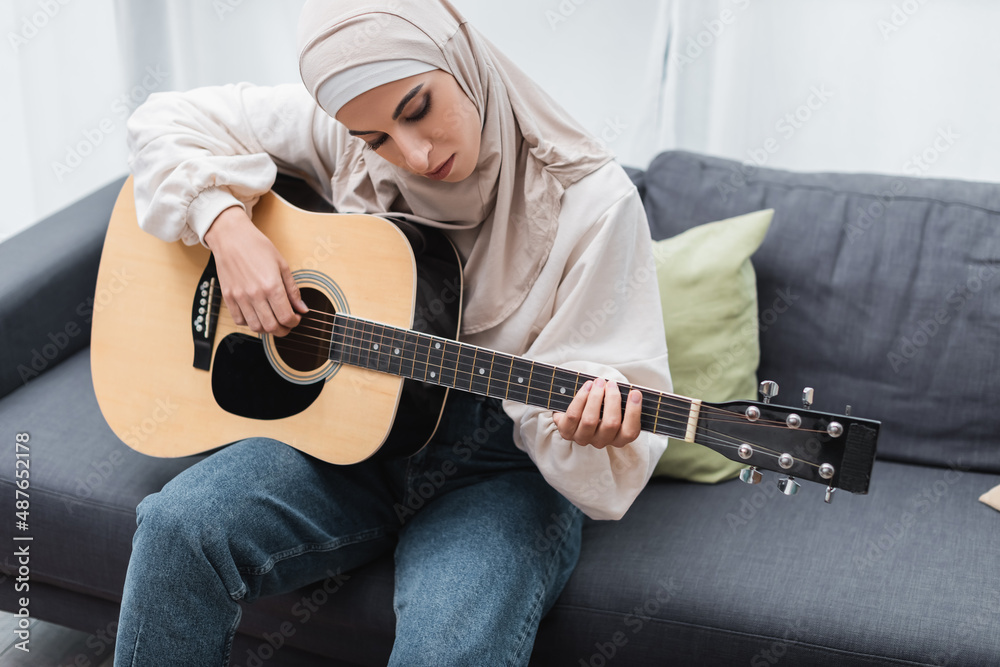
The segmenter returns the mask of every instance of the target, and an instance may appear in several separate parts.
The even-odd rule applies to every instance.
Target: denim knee
[[[230,541],[227,526],[220,521],[220,514],[182,501],[180,497],[165,490],[145,497],[137,507],[137,529],[133,539],[133,559],[141,569],[144,565],[155,565],[150,573],[163,579],[174,577],[179,581],[190,581],[199,579],[194,570],[214,571],[232,599],[241,599],[247,590],[229,547]]]

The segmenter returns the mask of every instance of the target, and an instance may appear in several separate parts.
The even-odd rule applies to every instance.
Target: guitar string
[[[682,418],[678,419],[664,418],[663,423],[668,424],[675,424],[686,426],[690,412],[689,408],[684,408],[680,406],[674,406],[682,411],[680,412],[668,410],[660,403],[660,410],[656,410],[658,398],[645,392],[643,396],[644,407],[650,408],[654,412],[642,411],[641,416],[654,419],[659,415],[673,415]],[[463,368],[464,364],[456,360],[455,388],[459,388],[459,382],[467,379],[470,390],[472,386],[472,380],[476,377],[471,368]],[[365,352],[370,358],[370,350],[366,347],[345,345],[347,352],[357,354],[360,366],[360,355]],[[304,341],[295,341],[300,345],[304,344],[308,347],[304,350],[300,347],[298,351],[321,351],[320,346],[308,344]],[[431,365],[427,362],[414,359],[411,367],[418,363],[424,367],[424,379],[427,380],[427,371]],[[533,390],[537,393],[547,394],[550,399],[556,392],[546,392],[537,388]],[[376,355],[384,359],[392,360],[394,358],[384,353],[375,352]],[[514,386],[509,381],[505,381],[508,387],[506,395],[510,393],[510,388]],[[320,340],[326,344],[327,340],[314,337],[308,337],[315,340]],[[533,388],[530,384],[526,389],[526,396]],[[562,371],[566,373],[576,374],[572,371]],[[282,339],[287,342],[288,335]],[[406,359],[399,358],[401,362]],[[417,371],[413,371],[415,376]]]
[[[648,419],[658,419],[660,424],[678,426],[683,432],[689,423],[690,409],[679,406],[663,406],[658,397],[645,392],[643,396],[641,414]],[[782,453],[749,439],[739,439],[706,426],[702,426],[702,440],[735,450],[745,443],[778,458]],[[460,380],[468,380],[468,386],[472,389],[472,380],[477,375],[470,369],[456,368],[454,383],[457,389]],[[367,363],[371,363],[370,348],[357,346],[352,349],[357,352],[359,365],[363,364],[362,354],[368,356]],[[395,358],[384,352],[375,351],[375,357],[390,362]],[[507,380],[497,384],[506,384],[505,398],[509,398],[511,387],[520,387]],[[419,365],[423,366],[426,380],[426,371],[433,365],[420,360]],[[537,393],[551,397],[555,393],[536,389]],[[733,420],[741,424],[751,424],[755,426],[767,426],[741,420]],[[682,441],[684,436],[661,433]],[[530,386],[525,388],[525,403],[531,390]],[[801,462],[818,468],[818,464],[806,461]],[[668,407],[674,407],[682,411],[670,410]],[[403,371],[401,362],[399,371]],[[563,371],[567,373],[576,373],[571,371]],[[462,373],[467,377],[459,377]],[[416,375],[417,371],[411,371]],[[449,385],[442,381],[445,386]]]
[[[347,324],[338,324],[336,318],[339,316],[344,319],[350,319],[362,323],[366,321],[358,318],[352,318],[341,313],[332,313],[317,309],[311,309],[304,315],[315,314],[324,315],[335,318],[333,322],[326,320],[319,320],[320,323],[324,325],[332,324],[335,328],[339,326],[347,328]],[[722,420],[732,423],[741,423],[744,421],[737,415],[735,415],[727,410],[725,410],[702,404],[700,409],[709,412],[715,412],[722,422]],[[753,423],[762,426],[771,424],[772,425],[779,428],[785,426],[785,423],[777,420],[759,420]],[[304,337],[320,341],[330,347],[330,345],[324,337],[312,336],[305,335]],[[334,333],[330,329],[312,327],[311,329],[315,331],[319,331],[324,334],[330,334]],[[683,401],[687,402],[690,406],[691,402],[690,400],[686,400],[682,397],[672,398],[668,396],[668,400]],[[384,328],[392,328],[386,325],[375,322],[371,322],[372,325]],[[801,432],[810,432],[821,433],[824,431],[818,430],[802,429]],[[286,339],[302,326],[300,325],[290,333],[283,337]],[[418,346],[421,342],[419,338],[423,335],[418,332],[412,332],[418,336]],[[450,341],[454,344],[462,345],[457,341]],[[427,351],[430,352],[430,345],[428,342]],[[553,367],[553,373],[560,369]],[[317,345],[318,351],[322,350],[322,347],[318,346]],[[665,392],[657,392],[657,394],[665,394]],[[385,337],[380,334],[380,339]],[[460,364],[460,359],[455,362]],[[362,330],[361,335],[365,335]],[[527,363],[532,363],[529,359]],[[572,371],[563,371],[566,372],[574,372]],[[631,388],[631,384],[627,386]],[[689,411],[685,410],[685,414]],[[428,362],[421,362],[426,364]],[[492,354],[498,354],[492,352]],[[406,330],[401,330],[405,332]]]
[[[659,393],[652,389],[651,392],[643,392],[643,396],[644,404],[649,401],[648,407],[654,410],[654,413],[642,412],[642,416],[656,418],[658,414],[671,414],[682,419],[667,420],[668,423],[687,424],[687,417],[690,412],[690,407],[675,406],[680,412],[667,410],[663,409],[662,402],[659,401]],[[742,424],[751,423],[757,426],[769,426],[775,428],[783,428],[787,425],[783,422],[774,420],[759,420],[755,422],[751,422],[745,421],[740,415],[718,408],[702,405],[700,409],[706,412],[714,411],[721,417],[717,420],[727,423]],[[297,351],[325,352],[324,347],[329,348],[331,341],[326,338],[304,335],[300,335],[299,338],[306,338],[306,340],[294,340],[299,345],[305,345],[306,348],[299,347]],[[363,353],[370,357],[372,350],[366,347],[347,345],[342,345],[348,354],[355,352],[359,357]],[[472,379],[476,376],[470,368],[461,368],[463,362],[456,356],[455,362],[456,366],[456,372],[466,373],[468,376],[470,387],[472,386]],[[411,364],[419,363],[424,366],[426,380],[426,371],[430,369],[431,363],[427,361],[420,361],[412,358]],[[686,403],[690,406],[692,401],[682,398],[674,398],[667,396],[667,400],[675,402]],[[821,429],[798,429],[799,432],[826,433]],[[562,370],[552,366],[549,366],[553,371],[580,375],[573,371]],[[375,351],[376,356],[381,356],[391,361],[394,357]],[[548,393],[551,403],[551,397],[554,396],[554,392],[548,392],[535,388],[534,391],[541,393]],[[307,340],[314,340],[321,341],[325,346],[309,344]],[[510,388],[515,386],[510,381],[502,380],[508,385],[508,395]],[[280,339],[288,343],[292,333]],[[320,329],[314,329],[330,335],[330,330]],[[366,332],[355,330],[359,335],[364,336]],[[659,410],[652,403],[657,402],[660,406]],[[384,342],[385,336],[379,335],[380,339]],[[531,390],[531,384],[529,380],[529,385],[526,389]],[[333,323],[335,327],[345,325]],[[426,353],[430,351],[429,343],[426,350]],[[624,384],[624,386],[631,388],[631,385]],[[400,358],[401,363],[406,359]],[[418,339],[418,346],[422,343]],[[648,395],[652,392],[655,392],[652,396]],[[459,378],[456,376],[456,384]],[[419,349],[414,352],[420,353]],[[324,322],[326,325],[330,322]]]
[[[706,412],[714,411],[720,416],[719,421],[723,421],[729,423],[752,423],[757,426],[771,426],[777,428],[782,428],[786,426],[785,422],[777,420],[758,420],[755,422],[745,422],[742,416],[720,408],[716,408],[702,404],[700,409]],[[296,334],[297,338],[293,341],[300,346],[305,344],[306,348],[300,347],[296,351],[304,352],[308,351],[317,353],[324,352],[328,349],[333,341],[323,337],[311,336],[303,334]],[[348,353],[355,352],[359,355],[363,353],[370,356],[372,351],[367,347],[345,345],[341,345]],[[455,363],[457,371],[468,374],[471,388],[471,381],[475,376],[471,369],[461,368],[462,360],[456,355]],[[690,412],[690,407],[676,406],[682,412],[672,412],[661,410],[659,412],[664,412],[685,418]],[[682,397],[674,398],[668,395],[666,399],[676,402],[686,403],[690,406],[692,401]],[[419,363],[424,365],[425,371],[430,369],[431,362],[425,361],[419,361],[412,358],[411,363]],[[576,371],[563,370],[553,366],[545,365],[552,369],[553,373],[557,371],[567,373],[576,374]],[[798,429],[800,432],[825,433],[823,429]],[[278,339],[287,343],[292,342],[291,338],[295,331],[285,336]],[[320,331],[326,334],[331,334],[331,330],[312,328],[312,330]],[[657,413],[651,413],[642,412],[643,416],[651,417],[655,418]],[[307,342],[309,340],[313,340],[320,341],[323,345],[314,345]],[[678,423],[686,423],[686,419],[674,420]],[[649,392],[644,392],[644,399],[653,397],[648,397]],[[358,334],[364,336],[365,332],[355,330]],[[381,356],[385,354],[375,351],[376,356]],[[510,389],[512,385],[509,381],[505,381]],[[552,391],[548,392],[550,399],[554,394]],[[346,326],[342,324],[331,323],[335,326]],[[429,353],[430,349],[429,343],[425,351]],[[656,392],[656,390],[650,390],[656,393],[656,398],[661,392]],[[385,336],[378,335],[384,342]],[[623,384],[631,389],[631,385],[624,383]],[[394,357],[384,355],[390,360]],[[536,388],[535,392],[544,392]],[[418,341],[418,347],[423,341]],[[418,348],[415,352],[419,353],[421,352]],[[524,360],[528,363],[533,363],[529,360]],[[328,322],[322,322],[325,324],[331,324]],[[304,337],[307,340],[299,340]],[[302,328],[301,325],[296,329]],[[355,338],[352,334],[351,339]],[[400,360],[405,361],[402,357]],[[530,380],[529,385],[528,389],[530,389]]]
[[[733,423],[742,423],[745,419],[739,415],[735,414],[730,411],[702,404],[702,410],[709,412],[713,412],[717,414],[721,421],[727,421]],[[760,419],[753,423],[760,425],[772,425],[776,427],[786,427],[786,422],[778,420]],[[325,344],[329,343],[326,337],[309,336],[303,334],[301,337],[320,341]],[[330,330],[321,328],[309,327],[305,327],[314,331],[318,331],[324,334],[332,334]],[[798,429],[802,432],[825,433],[823,429]],[[303,327],[301,325],[284,337],[286,340],[294,334],[299,329]],[[681,397],[672,400],[676,400],[690,404],[692,400]],[[334,327],[345,327],[348,325],[333,322]],[[557,367],[546,364],[541,364],[553,369],[553,371],[559,370]],[[495,353],[509,357],[513,356],[504,353]],[[523,360],[524,363],[535,363],[530,360]],[[457,345],[462,345],[456,341],[450,341]],[[460,363],[460,359],[456,356],[456,363]],[[377,326],[386,327],[387,325],[378,324]],[[430,351],[429,343],[426,351]],[[563,372],[576,373],[568,370]],[[417,336],[421,336],[421,334],[414,332]],[[418,345],[423,344],[418,339]],[[359,351],[366,351],[362,348],[359,348]],[[418,348],[415,352],[419,353],[421,352]],[[324,321],[323,324],[332,324]],[[386,337],[380,335],[383,340]],[[400,330],[405,332],[409,330]],[[442,355],[445,353],[442,350]],[[427,362],[420,362],[426,364]]]
[[[652,431],[656,431],[656,421],[661,419],[664,426],[671,425],[679,427],[682,433],[686,431],[690,414],[690,401],[669,399],[665,406],[656,392],[644,392],[641,412],[643,417],[655,419]],[[372,363],[371,356],[374,351],[377,366],[383,360],[390,364],[395,357],[387,353],[384,347],[382,351],[372,350],[367,344],[374,343],[376,335],[383,347],[388,344],[387,338],[392,338],[392,344],[398,344],[394,337],[388,337],[375,332],[353,329],[351,339],[360,338],[363,345],[345,345],[349,354],[357,354],[357,363],[362,364],[366,356],[368,365]],[[745,442],[776,458],[780,457],[781,453],[760,443],[754,443],[752,439],[741,439],[702,425],[700,438],[705,444],[712,443],[731,450],[736,450]],[[472,367],[459,362],[457,356],[451,363],[457,364],[454,382],[457,386],[459,382],[467,380],[471,389],[472,385],[471,379],[476,376],[472,371]],[[509,398],[510,388],[519,386],[507,380],[501,380],[507,387],[503,394]],[[433,365],[425,361],[419,361],[426,379],[427,370]],[[580,376],[573,371],[560,371],[566,375],[573,374],[577,375],[576,385],[579,384]],[[414,370],[416,359],[411,359],[411,372],[416,375],[420,371]],[[551,397],[553,393],[540,390],[536,387],[535,391]],[[663,433],[682,440],[684,435]],[[731,422],[743,424],[750,423],[740,419],[735,419]],[[447,350],[442,350],[442,363],[446,358]],[[818,464],[802,461],[806,465],[818,467]],[[525,402],[532,385],[529,381],[528,391],[525,395]],[[682,402],[688,407],[676,405]],[[399,369],[402,370],[402,358]],[[460,378],[460,373],[466,376]],[[557,369],[553,367],[553,374]]]
[[[683,412],[672,411],[664,408],[657,396],[650,396],[648,392],[643,392],[643,408],[648,407],[654,412],[647,412],[643,409],[641,416],[657,420],[658,417],[665,414],[674,416],[674,419],[668,416],[659,421],[665,424],[673,424],[682,427],[688,425],[690,410],[679,406],[675,406]],[[777,459],[781,454],[777,451],[761,444],[746,440],[742,440],[721,432],[703,426],[704,439],[717,445],[731,449],[737,449],[744,443],[748,444],[755,448],[755,451],[770,455]],[[774,426],[768,424],[757,422],[747,422],[730,412],[720,409],[716,409],[727,417],[734,417],[726,422],[736,423],[773,428],[782,427],[786,425],[782,422],[775,422]],[[369,363],[372,350],[367,347],[362,347],[358,345],[347,345],[346,349],[356,351],[360,366],[360,357],[362,353],[366,354],[369,358]],[[455,386],[454,388],[458,389],[458,373],[460,372],[468,375],[470,390],[472,386],[472,379],[476,377],[471,368],[467,370],[456,366]],[[322,346],[308,343],[307,341],[295,341],[300,345],[304,344],[308,346],[307,350],[319,352],[323,351]],[[418,363],[423,365],[426,372],[431,366],[430,362],[411,359],[412,364]],[[806,465],[816,468],[819,464],[792,457],[797,461]],[[327,339],[314,336],[305,336],[307,340],[317,340],[327,344]],[[554,372],[558,371],[563,373],[581,375],[573,371],[559,369],[552,366]],[[385,354],[375,351],[376,356],[380,356],[391,361],[394,358]],[[547,393],[550,397],[555,396],[555,392],[539,390],[536,389],[537,392],[545,394]],[[676,399],[668,396],[667,400],[676,402],[686,400],[682,398]],[[799,432],[813,432],[822,433],[825,431],[814,431],[807,429],[799,429]],[[352,330],[363,338],[367,332],[355,330]],[[673,436],[664,433],[659,435],[665,435],[680,440],[684,439]],[[233,325],[239,328],[249,328],[242,325],[236,325],[234,322]],[[508,386],[508,395],[511,383],[508,381],[504,381]],[[328,330],[325,330],[319,329],[325,333],[332,333]],[[384,341],[385,337],[379,333],[379,337]],[[461,364],[460,360],[456,358],[456,364]],[[375,324],[375,326],[385,327],[386,325]],[[428,344],[426,350],[430,352],[430,345]],[[334,326],[346,326],[341,324],[339,325],[334,322]],[[526,397],[530,387],[526,387]],[[702,405],[702,408],[711,407]],[[325,324],[331,324],[328,322],[322,322]],[[376,332],[370,332],[374,336]],[[405,360],[401,357],[400,362]],[[451,342],[458,344],[455,340]],[[349,336],[354,339],[354,335]],[[690,404],[690,400],[685,402]],[[748,461],[747,465],[752,465]],[[379,370],[376,368],[370,370]],[[283,338],[287,339],[288,335]],[[370,340],[374,341],[374,337]],[[419,379],[414,376],[414,379]]]
[[[356,350],[359,364],[361,360],[361,354],[365,353],[369,364],[372,350],[379,357],[388,359],[388,366],[391,367],[392,356],[380,351],[369,349],[368,343],[375,344],[375,336],[378,335],[380,348],[385,346],[387,337],[390,339],[393,347],[400,343],[396,339],[395,332],[401,333],[404,337],[403,348],[408,344],[405,338],[408,331],[393,328],[377,323],[371,323],[372,330],[368,331],[354,327],[348,327],[347,324],[334,322],[335,328],[339,326],[349,331],[352,343],[359,337],[364,348],[358,345]],[[652,417],[657,420],[661,414],[680,416],[680,419],[664,417],[664,423],[680,425],[681,430],[685,430],[689,421],[690,409],[675,405],[679,403],[685,403],[690,406],[691,400],[681,397],[673,398],[666,395],[668,407],[680,408],[682,412],[663,410],[661,391],[650,390],[643,393],[641,415],[647,417]],[[739,439],[704,426],[702,430],[704,439],[719,445],[732,449],[737,449],[745,442],[778,459],[783,454],[759,443]],[[763,426],[767,428],[788,428],[784,422],[775,422],[774,426],[757,422],[745,421],[740,417],[722,409],[715,410],[731,418],[727,420],[728,423],[751,424],[755,426]],[[460,354],[455,353],[456,372],[454,382],[458,383],[458,370],[468,374],[472,388],[471,378],[475,376],[471,369],[459,369],[462,364]],[[430,353],[430,341],[423,338],[420,334],[414,332],[416,339],[415,351],[419,352],[425,341],[427,345],[425,352]],[[565,374],[576,374],[578,384],[582,374],[549,366],[554,378],[556,372],[561,372]],[[818,463],[801,460],[793,456],[793,460],[815,468],[819,467]],[[427,361],[420,361],[424,367],[425,379],[427,371],[432,365]],[[809,429],[799,429],[798,431],[804,433],[808,432],[823,433],[824,431]],[[441,350],[441,364],[445,362],[447,352],[446,348]],[[513,385],[510,381],[506,380],[507,387],[506,396]],[[548,393],[550,405],[553,393],[541,391],[543,395]],[[534,366],[534,362],[526,359],[521,362]],[[511,357],[510,359],[512,373],[515,359]],[[411,359],[411,373],[415,363],[417,359]],[[526,401],[531,384],[529,379],[529,387],[525,394]],[[652,414],[644,411],[647,406],[652,410]],[[528,368],[529,374],[533,372],[533,368]],[[446,346],[448,341],[440,341]],[[399,367],[402,371],[402,358]],[[387,330],[391,335],[384,335]],[[487,350],[491,355],[496,353]],[[684,440],[683,436],[676,439]],[[700,408],[707,407],[702,404]]]

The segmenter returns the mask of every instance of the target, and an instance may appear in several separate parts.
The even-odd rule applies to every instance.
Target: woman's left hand
[[[563,438],[581,445],[592,445],[600,450],[606,447],[622,447],[634,441],[641,432],[640,421],[642,394],[634,389],[630,392],[624,416],[621,413],[621,394],[616,382],[599,378],[583,385],[570,404],[565,413],[553,413],[553,418],[560,434]]]

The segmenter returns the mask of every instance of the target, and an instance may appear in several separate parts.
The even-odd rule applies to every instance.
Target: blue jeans
[[[346,467],[327,464],[272,439],[252,438],[224,447],[191,467],[141,502],[121,610],[115,657],[116,667],[171,665],[222,667],[229,664],[232,642],[242,614],[238,601],[287,592],[361,566],[394,548],[396,636],[389,665],[527,665],[540,618],[551,608],[577,562],[583,514],[546,483],[526,454],[512,444],[512,423],[495,400],[452,391],[439,430],[432,442],[413,457],[384,462],[377,459]]]

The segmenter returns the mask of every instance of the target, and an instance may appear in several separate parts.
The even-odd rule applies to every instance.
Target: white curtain
[[[648,164],[650,158],[664,147],[658,144],[659,118],[665,113],[663,98],[667,51],[673,0],[508,0],[501,2],[486,0],[453,0],[455,4],[471,22],[547,91],[575,118],[598,139],[614,151],[623,164],[640,167]]]
[[[452,0],[475,25],[628,165],[643,167],[661,150],[679,148],[787,169],[877,172],[1000,182],[999,90],[995,84],[1000,65],[1000,43],[993,39],[1000,21],[1000,4],[992,0],[836,0],[504,0]],[[125,173],[124,123],[130,111],[152,92],[245,80],[266,84],[297,81],[295,27],[302,0],[7,0],[0,12],[0,81],[3,160],[0,175],[6,214],[0,218],[0,241]]]
[[[302,0],[5,0],[0,16],[0,73],[2,140],[0,168],[0,190],[7,213],[0,218],[0,241],[126,173],[125,121],[133,109],[153,92],[244,80],[267,84],[298,80],[295,52],[295,27]]]
[[[703,152],[753,163],[788,169],[884,173],[1000,182],[1000,123],[1000,89],[996,86],[1000,63],[1000,43],[995,39],[1000,21],[1000,4],[993,0],[839,0],[832,2],[789,0],[690,0],[673,6],[663,122],[655,144]]]

